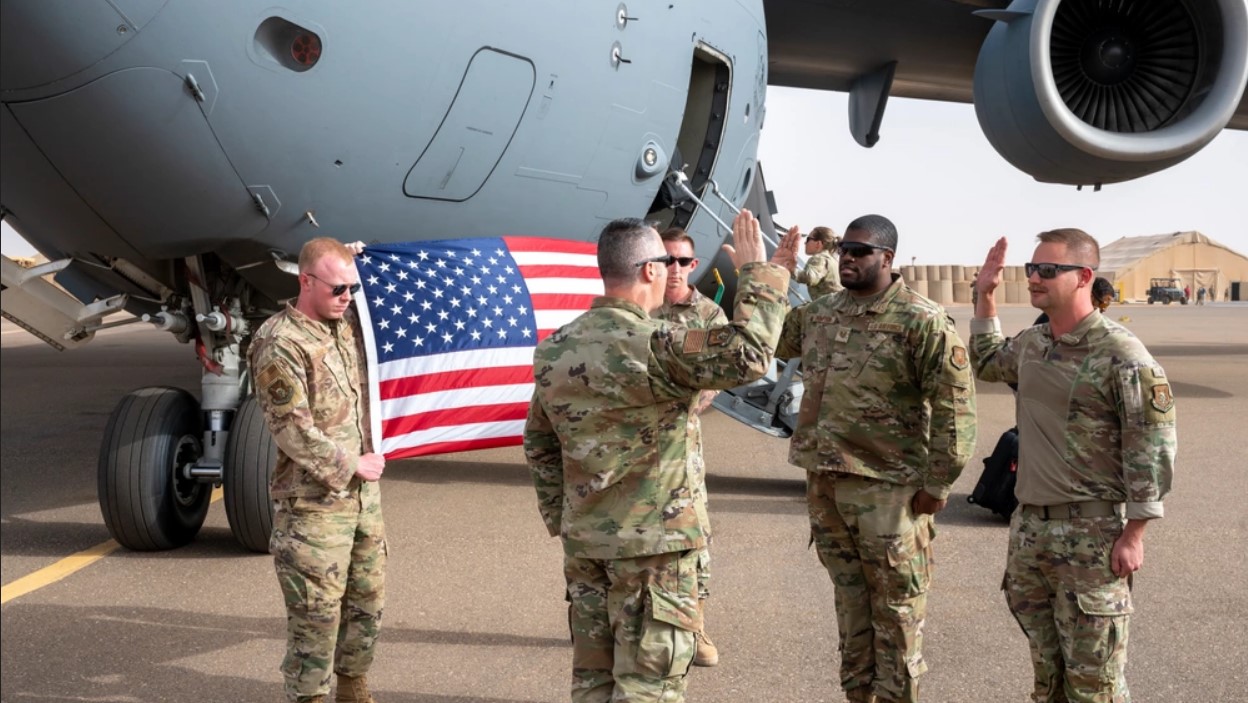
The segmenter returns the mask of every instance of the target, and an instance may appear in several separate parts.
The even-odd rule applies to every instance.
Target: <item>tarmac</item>
[[[178,385],[199,393],[198,365],[192,349],[140,324],[105,331],[83,349],[58,354],[6,321],[0,328],[0,575],[5,592],[0,610],[0,701],[205,702],[279,701],[285,622],[270,556],[244,553],[230,534],[221,502],[215,503],[195,543],[169,552],[141,553],[112,548],[96,500],[96,465],[105,422],[119,398],[134,387]],[[390,552],[384,630],[370,681],[381,703],[519,702],[567,700],[571,663],[559,542],[545,534],[521,449],[511,448],[391,463],[382,482]],[[1204,703],[1248,700],[1248,516],[1248,450],[1248,304],[1220,303],[1205,306],[1115,305],[1108,311],[1142,338],[1172,379],[1180,419],[1178,464],[1165,518],[1147,528],[1144,568],[1136,575],[1127,674],[1135,703]],[[843,701],[837,685],[837,638],[831,584],[809,544],[802,472],[786,463],[787,441],[764,436],[712,411],[704,421],[714,560],[707,628],[722,652],[719,667],[691,670],[687,701],[710,703]],[[1027,646],[999,591],[1006,556],[1006,522],[965,501],[1000,433],[1014,424],[1013,397],[1004,385],[980,384],[978,447],[939,520],[924,653],[931,670],[922,678],[922,701],[936,703],[1027,701],[1031,678]],[[1037,311],[1021,306],[1001,310],[1007,334],[1028,324]],[[949,310],[966,336],[971,308],[953,305]]]

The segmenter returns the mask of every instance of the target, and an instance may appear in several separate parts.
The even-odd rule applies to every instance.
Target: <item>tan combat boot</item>
[[[698,599],[698,609],[703,628],[696,635],[696,649],[693,664],[702,667],[712,667],[717,665],[719,657],[717,648],[705,632],[705,599]]]
[[[337,689],[335,699],[335,703],[377,703],[371,695],[367,683],[366,676],[351,677],[340,674],[337,677]]]

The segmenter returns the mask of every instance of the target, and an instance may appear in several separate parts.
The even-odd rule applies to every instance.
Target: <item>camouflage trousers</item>
[[[287,699],[291,702],[329,693],[332,673],[356,677],[366,674],[373,660],[384,601],[384,572],[387,553],[378,484],[365,482],[348,490],[346,497],[292,498],[277,501],[270,547],[287,611],[287,651],[281,666]]]
[[[912,514],[911,499],[918,489],[842,473],[808,472],[807,495],[813,540],[820,560],[833,580],[841,656],[840,683],[853,701],[871,692],[885,700],[912,703],[918,700],[918,677],[928,669],[922,655],[922,634],[926,613],[926,595],[931,579],[932,555],[931,540],[936,536],[931,516]]]
[[[701,627],[697,607],[696,552],[692,550],[626,559],[603,560],[565,557],[565,573],[571,605],[569,613],[573,642],[573,670],[571,700],[575,703],[607,703],[613,701],[679,703],[684,700],[688,672],[696,649],[695,634]]]
[[[698,599],[708,598],[710,594],[709,587],[711,576],[711,563],[710,548],[712,537],[707,500],[707,495],[705,483],[705,472],[699,457],[699,461],[695,464],[700,468],[693,475],[693,484],[692,496],[700,527],[706,539],[705,545],[697,550],[697,561],[696,565],[697,575]]]
[[[1021,509],[1012,516],[1006,572],[1002,585],[1010,609],[1028,638],[1034,673],[1032,700],[1036,703],[1129,703],[1130,696],[1124,676],[1129,618],[1132,608],[1129,580],[1113,575],[1110,562],[1113,545],[1123,530],[1123,520],[1115,516],[1047,521],[1036,515],[1022,515]]]

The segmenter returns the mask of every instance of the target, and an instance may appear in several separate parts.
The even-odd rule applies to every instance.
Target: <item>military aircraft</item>
[[[271,522],[266,482],[275,450],[249,391],[244,349],[254,328],[296,290],[291,261],[304,241],[319,234],[377,242],[525,234],[589,240],[609,219],[632,214],[686,227],[704,252],[716,249],[735,208],[771,212],[757,152],[768,84],[849,91],[852,138],[866,147],[876,142],[889,95],[974,102],[984,132],[1004,158],[1041,181],[1097,187],[1154,173],[1194,154],[1224,128],[1248,129],[1248,4],[1243,0],[791,0],[570,2],[566,0],[344,3],[314,0],[283,6],[244,0],[0,0],[0,214],[50,261],[29,271],[3,258],[3,313],[60,350],[82,345],[101,327],[144,320],[195,346],[204,372],[199,400],[183,389],[144,388],[123,397],[108,423],[99,466],[100,504],[110,533],[129,549],[167,549],[191,541],[203,523],[212,485],[222,483],[231,530],[246,548],[265,551]],[[795,388],[783,377],[734,396],[734,416],[781,435],[791,426]],[[732,281],[730,264],[717,259],[712,267]]]

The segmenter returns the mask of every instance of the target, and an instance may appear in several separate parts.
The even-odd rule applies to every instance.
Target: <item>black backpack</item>
[[[984,459],[984,469],[972,493],[967,498],[968,502],[982,506],[1003,517],[1008,519],[1018,504],[1014,494],[1019,448],[1018,432],[1016,427],[1005,431],[998,441],[991,455]]]

